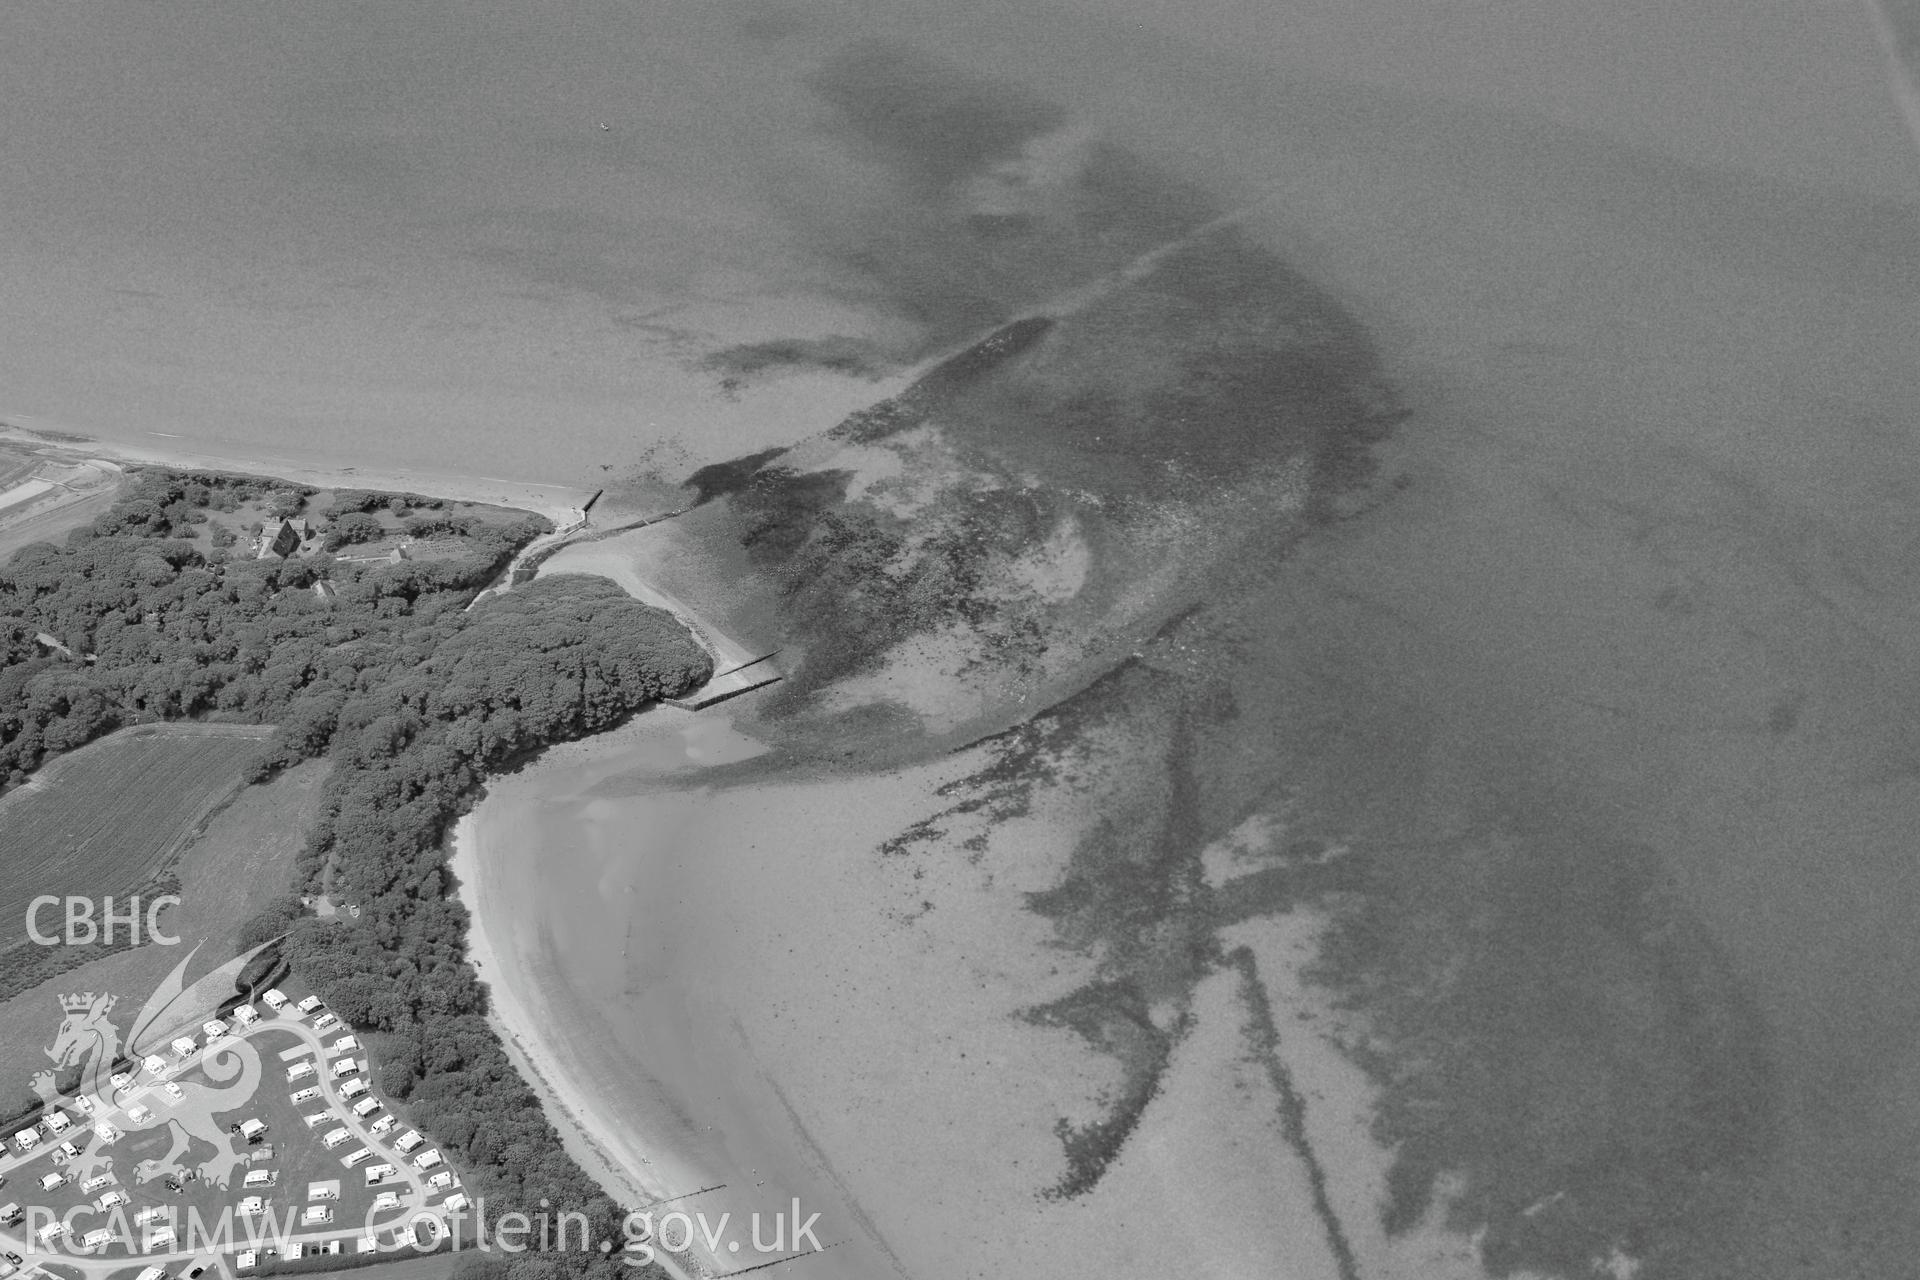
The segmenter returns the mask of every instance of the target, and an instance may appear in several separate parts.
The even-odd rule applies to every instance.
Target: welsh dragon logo
[[[75,1099],[99,1099],[101,1112],[115,1108],[111,1125],[70,1164],[69,1177],[77,1182],[113,1169],[115,1150],[128,1134],[165,1128],[171,1132],[171,1147],[163,1156],[139,1160],[133,1170],[136,1181],[195,1176],[225,1190],[237,1169],[247,1163],[239,1142],[217,1118],[243,1107],[254,1095],[263,1077],[258,1053],[246,1039],[228,1037],[206,1047],[199,1063],[206,1080],[179,1080],[165,1097],[148,1087],[138,1057],[164,1047],[167,1036],[179,1034],[188,1019],[206,1015],[234,990],[234,979],[263,946],[227,962],[186,987],[182,979],[198,948],[187,956],[151,996],[125,1039],[110,1016],[119,1001],[116,995],[87,992],[60,996],[62,1023],[45,1053],[54,1066],[31,1077],[32,1088],[48,1105],[59,1105],[70,1114],[86,1110]],[[63,1093],[55,1080],[79,1068],[79,1084]],[[119,1070],[134,1078],[126,1089],[116,1086],[111,1078]],[[197,1148],[210,1148],[213,1154],[188,1165]],[[130,1095],[145,1090],[147,1097],[129,1107]],[[74,1116],[82,1124],[95,1125],[94,1115]]]

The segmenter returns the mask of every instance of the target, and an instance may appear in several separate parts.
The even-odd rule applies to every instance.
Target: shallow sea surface
[[[1364,336],[1405,414],[1382,444],[1376,496],[1300,540],[1220,537],[1292,518],[1226,467],[1143,434],[1129,457],[1085,418],[1022,425],[1009,407],[1096,368],[1146,380],[1160,368],[1124,289],[943,409],[945,440],[1020,460],[1053,502],[1165,484],[1191,546],[1228,549],[1193,575],[1200,609],[1114,637],[1107,677],[1083,690],[1014,678],[976,719],[1029,727],[959,752],[843,761],[790,726],[821,710],[897,735],[959,682],[924,636],[840,683],[797,680],[722,711],[779,748],[744,761],[726,736],[707,765],[645,729],[506,778],[478,810],[497,898],[480,915],[515,984],[633,1140],[726,1183],[736,1213],[799,1196],[826,1204],[836,1275],[1477,1275],[1483,1268],[1697,1277],[1903,1275],[1920,1249],[1920,910],[1916,498],[1920,496],[1920,170],[1867,9],[1846,5],[1238,3],[1162,8],[1120,0],[1108,6],[580,6],[561,16],[492,6],[7,12],[5,166],[0,408],[133,438],[146,431],[422,464],[483,457],[489,472],[571,483],[693,467],[811,436],[895,386],[889,378],[1234,210],[1237,261],[1277,261],[1319,290],[1308,314]],[[832,485],[895,497],[953,459],[919,438]],[[1080,230],[1045,256],[1005,248],[1063,220]]]

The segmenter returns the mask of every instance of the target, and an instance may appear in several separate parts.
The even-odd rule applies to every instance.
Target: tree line
[[[449,824],[472,803],[485,774],[552,743],[604,730],[655,700],[695,688],[712,674],[710,657],[670,613],[638,603],[609,581],[580,575],[538,580],[466,609],[518,548],[549,527],[536,517],[501,526],[447,514],[414,495],[351,494],[338,518],[386,507],[428,536],[461,539],[461,555],[432,561],[328,566],[333,597],[307,591],[318,570],[308,562],[231,558],[196,534],[206,515],[263,492],[255,479],[148,470],[113,508],[64,543],[26,547],[0,573],[0,773],[15,782],[46,758],[129,722],[190,717],[276,724],[252,772],[256,781],[306,757],[331,760],[318,820],[308,834],[295,892],[247,926],[245,945],[287,934],[277,952],[342,1018],[373,1035],[378,1081],[467,1173],[468,1190],[503,1211],[537,1212],[540,1202],[588,1213],[595,1239],[619,1240],[620,1210],[570,1158],[486,1022],[486,995],[465,955],[466,912],[450,895],[445,846]],[[299,896],[322,894],[361,906],[359,919],[307,915]],[[540,1274],[609,1270],[608,1259],[568,1255],[541,1261]],[[65,651],[34,638],[44,631]]]

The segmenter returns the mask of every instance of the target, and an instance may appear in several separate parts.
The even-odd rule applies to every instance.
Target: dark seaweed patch
[[[872,443],[925,422],[951,399],[982,383],[988,376],[1039,342],[1054,323],[1047,317],[1033,317],[1010,323],[932,368],[901,393],[851,415],[831,431],[831,437],[859,443]]]
[[[710,354],[698,363],[701,368],[719,375],[724,389],[735,390],[763,375],[788,370],[816,370],[866,379],[877,378],[884,364],[870,343],[845,336],[814,339],[781,339],[731,346]]]
[[[844,501],[845,491],[853,473],[841,470],[802,472],[789,468],[771,468],[758,471],[733,493],[733,505],[745,525],[740,541],[758,563],[778,566],[802,546],[831,510]]]
[[[941,189],[994,161],[1015,155],[1029,141],[1061,127],[1068,115],[1060,105],[1035,98],[1017,85],[972,76],[904,47],[873,41],[861,43],[828,61],[809,80],[815,94],[835,109],[839,124],[915,183]]]
[[[1105,1099],[1100,1118],[1078,1126],[1063,1117],[1054,1126],[1067,1161],[1067,1173],[1044,1194],[1053,1199],[1067,1199],[1091,1191],[1120,1153],[1157,1091],[1177,1035],[1163,1032],[1152,1023],[1142,993],[1129,982],[1092,983],[1055,1002],[1029,1009],[1024,1016],[1036,1025],[1066,1027],[1078,1033],[1089,1045],[1125,1064],[1125,1078],[1117,1095]]]
[[[788,451],[783,447],[776,447],[757,453],[703,467],[691,474],[682,484],[695,490],[695,507],[717,498],[740,492],[767,463]]]

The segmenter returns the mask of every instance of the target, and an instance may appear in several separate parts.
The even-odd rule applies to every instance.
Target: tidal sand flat
[[[745,580],[726,593],[769,624],[794,664],[788,679],[727,713],[768,752],[693,775],[643,759],[571,783],[563,765],[476,813],[530,835],[547,889],[523,881],[557,982],[592,1008],[551,1038],[619,1052],[640,1095],[673,1100],[705,1160],[834,1199],[854,1258],[930,1276],[1037,1266],[1059,1276],[1279,1266],[1301,1275],[1817,1275],[1897,1272],[1920,1223],[1902,1196],[1911,985],[1871,979],[1910,967],[1905,653],[1915,599],[1900,570],[1915,459],[1899,428],[1920,401],[1904,335],[1920,329],[1920,228],[1901,151],[1867,142],[1820,181],[1690,137],[1671,150],[1166,50],[1102,105],[1139,130],[1122,143],[1081,102],[999,92],[916,51],[858,43],[824,54],[811,78],[835,137],[892,173],[928,225],[967,229],[986,290],[926,320],[980,336],[830,431],[696,473],[673,539]],[[1124,61],[1128,39],[1091,33],[1088,63]],[[958,119],[967,145],[921,145]],[[689,1012],[718,983],[721,1017]],[[1153,208],[1150,230],[1112,210]],[[1046,57],[1011,51],[1009,76]]]
[[[217,457],[311,449],[388,470],[472,469],[582,488],[686,483],[684,515],[553,563],[661,593],[783,657],[786,679],[699,719],[658,713],[497,779],[462,835],[462,864],[496,1010],[599,1155],[609,1188],[735,1215],[816,1210],[830,1274],[1800,1277],[1906,1274],[1920,1248],[1916,1088],[1913,655],[1920,184],[1865,11],[1731,3],[1671,9],[1402,3],[1079,7],[821,4],[583,6],[572,21],[498,5],[458,21],[375,6],[5,18],[4,214],[6,410]]]

